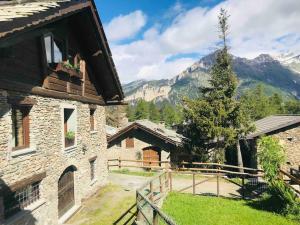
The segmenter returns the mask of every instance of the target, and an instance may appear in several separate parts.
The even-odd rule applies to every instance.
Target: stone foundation
[[[5,185],[10,186],[39,173],[46,172],[46,177],[40,182],[40,199],[30,205],[24,210],[4,221],[4,224],[25,224],[29,221],[35,221],[36,225],[42,224],[47,225],[58,224],[58,180],[65,169],[70,166],[74,166],[76,169],[74,178],[75,200],[75,205],[81,205],[82,200],[93,193],[107,182],[107,153],[105,127],[105,114],[104,107],[98,105],[95,114],[95,131],[90,132],[89,109],[89,105],[74,101],[62,100],[31,95],[26,96],[38,101],[30,111],[30,148],[23,150],[12,151],[11,143],[12,131],[11,106],[7,101],[7,96],[25,96],[24,94],[0,90],[0,179]],[[77,117],[76,146],[66,149],[64,148],[63,127],[63,116],[62,112],[64,107],[73,107],[76,111]],[[95,179],[91,182],[90,175],[90,166],[89,159],[96,156],[96,172]],[[0,206],[0,218],[1,216],[1,204]]]

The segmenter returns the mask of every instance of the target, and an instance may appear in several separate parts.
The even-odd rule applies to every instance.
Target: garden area
[[[207,196],[194,196],[190,194],[182,194],[171,192],[165,200],[162,208],[164,212],[170,216],[180,225],[196,225],[200,224],[211,225],[299,225],[300,223],[276,213],[276,206],[272,200],[272,199],[266,197],[258,200],[240,200]]]

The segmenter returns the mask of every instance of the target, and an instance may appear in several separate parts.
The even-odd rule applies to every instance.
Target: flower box
[[[58,73],[68,74],[71,77],[82,79],[83,75],[82,75],[81,71],[77,71],[76,69],[66,67],[64,64],[65,63],[58,63],[56,67],[56,70],[54,70]]]

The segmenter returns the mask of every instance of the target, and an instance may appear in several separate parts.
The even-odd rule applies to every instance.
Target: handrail
[[[166,186],[166,180],[162,182],[161,177],[166,176],[164,177],[168,177],[170,175],[166,172],[162,172],[146,182],[139,188],[136,190],[137,196],[137,205],[138,213],[141,213],[142,215],[150,225],[154,225],[158,224],[158,215],[169,225],[176,225],[176,223],[163,212],[152,202],[152,197],[151,199],[152,193],[153,189],[152,191],[153,186],[152,184],[155,180],[159,179],[160,183],[160,186],[158,187],[162,188],[161,184],[162,185]],[[153,212],[153,222],[149,221],[149,220],[142,210],[138,203],[138,197],[139,197],[142,199],[152,208]],[[142,193],[142,190],[148,187],[150,184],[150,191],[148,195],[150,196],[150,198]]]
[[[118,161],[133,162],[139,162],[154,163],[170,163],[170,161],[158,161],[144,160],[138,160],[124,159],[108,159],[108,161]]]
[[[287,176],[293,181],[299,185],[300,185],[300,179],[298,179],[292,175],[283,170],[280,169],[280,173],[281,173]]]
[[[230,165],[215,163],[211,163],[195,162],[187,162],[183,161],[182,163],[181,161],[181,164],[188,165],[200,165],[217,166],[222,167],[233,168],[246,170],[259,172],[263,172],[263,170],[257,169],[246,167],[242,167],[238,166]]]

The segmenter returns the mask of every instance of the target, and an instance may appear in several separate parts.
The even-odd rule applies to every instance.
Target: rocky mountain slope
[[[286,97],[290,97],[294,96],[300,99],[300,55],[289,54],[272,57],[266,54],[262,54],[252,60],[238,57],[232,56],[233,62],[233,69],[237,75],[239,80],[238,93],[239,95],[246,90],[255,86],[260,83],[264,85],[268,93],[271,94],[275,92],[279,92]],[[207,86],[210,75],[209,76],[209,71],[215,60],[216,53],[213,53],[204,57],[187,69],[173,78],[168,80],[156,80],[150,81],[140,80],[129,83],[123,86],[127,101],[134,102],[141,98],[150,101],[154,100],[156,102],[167,100],[173,103],[179,103],[183,96],[196,97],[198,92],[198,87]]]

